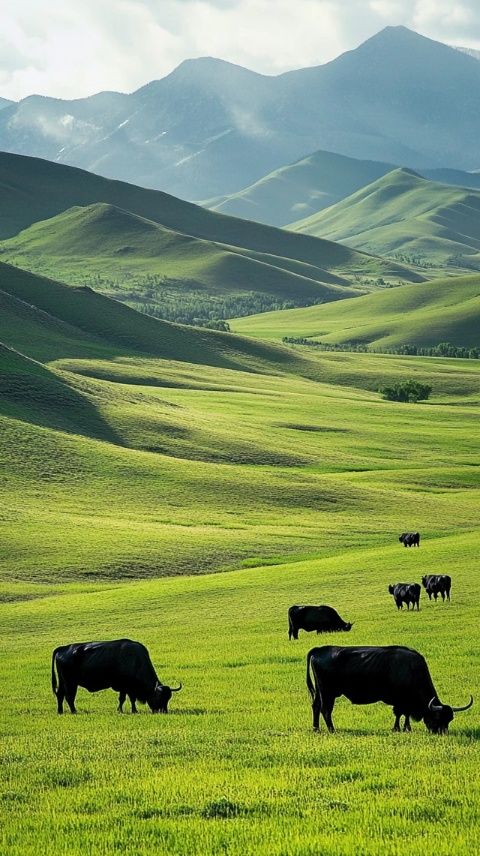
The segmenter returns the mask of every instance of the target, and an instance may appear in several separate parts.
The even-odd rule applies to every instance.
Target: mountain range
[[[150,83],[131,94],[107,92],[71,101],[33,95],[0,110],[0,149],[74,165],[105,175],[160,189],[190,200],[207,199],[236,192],[276,169],[320,149],[355,157],[418,168],[445,167],[471,171],[479,168],[478,142],[480,131],[477,93],[480,89],[480,63],[473,57],[401,27],[388,27],[356,48],[321,66],[302,69],[275,76],[265,76],[214,58],[187,60],[165,78]]]

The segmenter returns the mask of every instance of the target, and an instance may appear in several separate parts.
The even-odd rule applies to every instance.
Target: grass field
[[[236,333],[272,340],[288,337],[299,338],[304,337],[327,343],[354,344],[366,344],[379,349],[408,344],[423,346],[434,346],[441,342],[450,342],[460,347],[477,347],[480,341],[480,275],[475,275],[440,279],[401,288],[390,289],[343,302],[341,307],[320,305],[297,309],[264,313],[232,320],[231,327]]]
[[[356,708],[343,700],[336,705],[336,735],[313,734],[304,678],[306,651],[315,643],[401,643],[420,649],[427,657],[439,694],[457,705],[478,688],[477,612],[478,576],[472,579],[479,539],[470,534],[428,540],[416,553],[392,544],[377,550],[352,550],[340,557],[210,576],[134,583],[72,591],[63,585],[43,596],[10,604],[2,622],[4,639],[3,677],[10,689],[2,707],[3,759],[2,808],[7,821],[0,836],[4,853],[150,853],[152,849],[177,853],[353,854],[472,853],[478,848],[478,708],[457,716],[448,737],[430,736],[420,724],[409,734],[391,734],[392,712],[383,705]],[[141,638],[149,647],[163,681],[183,680],[185,689],[172,701],[170,716],[116,714],[116,698],[112,692],[91,696],[79,690],[79,716],[58,718],[49,686],[50,654],[55,645],[75,639],[122,637]],[[448,555],[454,581],[451,606],[422,603],[419,614],[397,613],[385,590],[388,581],[442,568]],[[286,607],[296,600],[335,602],[342,614],[357,622],[349,636],[336,635],[318,640],[302,633],[297,643],[287,641]]]
[[[176,854],[273,854],[279,856],[382,854],[389,856],[471,854],[479,848],[476,776],[479,761],[478,622],[478,366],[475,361],[391,357],[374,354],[315,354],[239,337],[157,322],[83,289],[73,289],[5,268],[3,274],[2,335],[10,347],[0,348],[0,469],[3,477],[0,522],[1,727],[0,852],[15,856],[170,852]],[[411,734],[391,734],[393,717],[387,706],[355,707],[340,699],[334,717],[338,733],[313,735],[305,681],[305,654],[317,644],[408,644],[425,654],[441,700],[462,705],[473,692],[475,707],[456,717],[448,737],[429,735],[420,723]],[[50,685],[50,652],[61,643],[126,636],[146,643],[162,680],[184,682],[167,716],[117,714],[114,693],[78,694],[79,716],[58,718]],[[286,611],[295,602],[329,603],[355,625],[350,633],[288,641]],[[420,613],[397,612],[386,586],[441,571],[452,573],[452,604],[433,604],[422,597]],[[413,376],[430,381],[434,390],[428,404],[408,405],[382,401],[376,390],[381,383]],[[397,542],[399,531],[420,529],[422,548],[408,551]]]

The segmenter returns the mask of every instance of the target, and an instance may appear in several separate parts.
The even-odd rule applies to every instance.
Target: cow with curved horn
[[[403,731],[411,731],[410,719],[423,720],[429,732],[440,734],[446,733],[455,713],[469,709],[473,703],[473,696],[465,706],[453,707],[441,703],[435,689],[424,657],[416,651],[402,646],[354,647],[324,646],[311,649],[307,656],[307,687],[312,698],[313,724],[314,730],[318,730],[321,713],[329,731],[333,732],[332,712],[336,698],[344,695],[354,704],[369,704],[381,702],[392,706],[395,718],[393,730],[400,731],[400,719],[404,717]]]
[[[103,642],[79,643],[58,647],[53,651],[51,671],[52,688],[57,700],[58,714],[63,713],[63,703],[65,698],[72,714],[76,713],[75,698],[79,685],[92,693],[110,688],[119,693],[119,703],[118,710],[122,713],[125,700],[129,697],[133,714],[137,713],[136,700],[148,705],[153,713],[167,713],[172,693],[180,691],[183,686],[173,687],[162,684],[159,680],[150,658],[149,652],[143,644],[127,639],[122,639]]]
[[[453,719],[453,714],[457,712],[461,712],[469,709],[473,704],[473,697],[471,694],[470,700],[466,705],[457,707],[441,704],[436,696],[431,699],[428,705],[428,717],[424,715],[424,720],[427,728],[435,733],[447,733],[449,724]],[[430,716],[432,716],[433,728],[429,723]]]

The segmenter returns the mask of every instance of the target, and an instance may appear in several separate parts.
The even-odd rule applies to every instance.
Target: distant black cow
[[[399,541],[406,547],[416,546],[419,547],[420,545],[420,533],[416,532],[417,533],[402,533],[399,537]]]
[[[372,647],[354,647],[324,646],[311,649],[307,656],[307,666],[306,683],[312,699],[313,727],[317,732],[321,713],[329,731],[333,732],[332,712],[336,698],[344,695],[354,704],[371,704],[380,701],[393,707],[395,719],[393,730],[400,731],[400,717],[405,716],[403,731],[411,731],[410,718],[418,721],[423,720],[428,730],[435,733],[446,733],[455,712],[465,710],[473,705],[473,696],[464,707],[451,707],[440,702],[431,678],[427,664],[422,655],[411,649],[400,646]]]
[[[324,605],[317,606],[305,605],[295,605],[290,607],[288,611],[289,639],[298,640],[298,631],[302,629],[308,632],[316,631],[316,633],[342,631],[350,631],[353,623],[346,623],[332,607]]]
[[[439,594],[440,594],[444,602],[446,597],[450,602],[451,578],[449,575],[426,575],[422,577],[422,584],[426,591],[430,601],[433,596],[436,602]]]
[[[153,713],[167,713],[168,705],[172,693],[181,690],[181,684],[176,688],[161,684],[153,666],[147,648],[140,643],[125,639],[104,642],[80,643],[57,647],[53,652],[51,674],[53,692],[57,698],[58,713],[63,714],[63,702],[65,698],[72,714],[76,713],[75,699],[78,686],[82,686],[91,693],[110,688],[119,693],[119,709],[121,713],[127,694],[130,700],[133,714],[137,712],[136,701],[148,704]],[[55,667],[58,675],[58,686],[55,671]]]
[[[398,609],[403,609],[403,604],[407,604],[407,611],[412,603],[413,609],[416,607],[418,612],[419,608],[419,602],[421,591],[421,586],[417,583],[398,583],[393,585],[389,585],[388,588],[389,593],[394,596],[395,603]]]

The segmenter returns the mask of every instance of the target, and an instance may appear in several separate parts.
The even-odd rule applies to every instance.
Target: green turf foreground
[[[2,729],[1,852],[11,854],[209,853],[314,854],[470,854],[478,851],[478,775],[480,723],[478,701],[478,575],[474,576],[479,541],[471,534],[426,541],[419,551],[406,550],[395,544],[382,550],[357,550],[344,557],[199,577],[149,581],[74,592],[65,588],[35,600],[20,600],[2,609],[3,636],[1,725]],[[468,713],[458,714],[447,737],[430,736],[421,723],[409,734],[392,734],[393,714],[386,706],[356,707],[341,699],[334,712],[337,734],[313,734],[304,678],[305,653],[317,643],[402,643],[419,649],[426,654],[440,697],[459,705],[477,690],[477,704]],[[50,653],[55,644],[92,637],[105,639],[125,635],[145,641],[163,681],[183,680],[185,689],[173,700],[169,716],[117,714],[113,691],[91,696],[79,690],[77,717],[57,715],[49,684]],[[451,605],[421,603],[420,613],[396,612],[385,585],[394,578],[413,578],[448,565],[454,578]],[[286,608],[294,601],[329,601],[356,624],[350,633],[318,638],[301,634],[298,642],[287,642]]]

